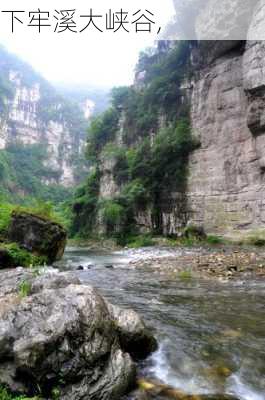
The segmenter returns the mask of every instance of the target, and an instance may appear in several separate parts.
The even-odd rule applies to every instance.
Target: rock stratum
[[[234,236],[264,229],[264,192],[265,188],[264,173],[264,148],[265,144],[264,105],[264,53],[265,49],[264,42],[248,42],[237,48],[238,44],[226,54],[216,60],[210,65],[202,69],[197,80],[193,82],[191,100],[191,118],[194,134],[200,139],[201,147],[192,154],[189,163],[189,174],[187,191],[189,218],[192,223],[204,226],[206,231]]]
[[[192,42],[190,58],[191,70],[182,79],[180,99],[186,99],[189,110],[189,118],[193,136],[200,145],[189,154],[187,166],[187,179],[184,192],[171,184],[160,194],[159,207],[159,222],[154,225],[154,207],[138,207],[134,216],[136,224],[141,232],[151,232],[159,223],[160,233],[175,235],[188,224],[203,227],[207,234],[218,234],[234,239],[246,238],[252,235],[263,235],[265,224],[265,116],[265,45],[263,41],[244,41],[204,42]],[[99,198],[107,201],[121,195],[124,188],[124,182],[120,183],[115,180],[115,170],[117,163],[114,159],[100,154],[100,167]],[[131,128],[128,129],[128,113],[125,108],[121,115],[119,126],[114,142],[118,149],[126,149],[137,148],[147,137],[152,142],[165,122],[166,118],[161,109],[158,126],[154,129],[146,130],[134,136],[132,144],[125,141]],[[134,89],[140,93],[144,90],[146,71],[138,68]],[[174,48],[174,42],[164,44],[160,42],[157,58],[162,57]],[[263,22],[255,14],[250,29],[258,29],[258,21]],[[99,213],[97,229],[101,232],[105,230]],[[156,56],[151,54],[147,63],[147,72]],[[179,105],[176,101],[174,113],[178,114]]]
[[[156,348],[156,341],[135,312],[120,309],[109,304],[90,286],[82,285],[78,278],[68,273],[48,273],[36,277],[30,272],[17,270],[1,273],[0,292],[0,384],[5,386],[13,393],[18,394],[39,395],[45,398],[51,398],[55,390],[60,399],[71,400],[89,399],[94,400],[117,400],[135,385],[135,352],[139,349],[137,356],[144,357]]]

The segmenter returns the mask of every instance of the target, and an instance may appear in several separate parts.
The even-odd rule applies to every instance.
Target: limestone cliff
[[[121,232],[120,227],[133,226],[139,232],[153,231],[164,234],[177,234],[187,224],[202,226],[208,234],[219,234],[234,238],[265,233],[265,41],[241,40],[228,41],[176,42],[159,42],[156,50],[142,55],[137,66],[134,87],[121,89],[113,95],[112,111],[95,124],[92,137],[98,140],[89,144],[97,158],[94,181],[90,181],[77,198],[74,208],[77,217],[75,223],[78,231],[79,221],[90,221],[86,230],[104,232]],[[264,1],[255,1],[255,8],[248,21],[249,38],[260,31],[263,23]],[[183,122],[183,118],[189,121],[192,139]]]
[[[264,60],[265,51],[264,42],[247,42],[244,46],[243,51],[232,50],[201,70],[198,79],[193,83],[191,106],[191,116],[194,133],[200,137],[201,148],[193,153],[190,158],[188,187],[187,191],[190,221],[204,226],[208,232],[215,232],[224,233],[230,236],[255,230],[264,229],[265,217],[264,191],[265,187],[264,174],[265,168],[264,149],[265,143],[264,104],[264,69],[265,65]]]
[[[134,222],[139,231],[145,232],[157,230],[164,234],[177,234],[181,228],[188,224],[203,226],[207,233],[215,233],[233,237],[242,236],[263,230],[265,222],[265,204],[264,200],[265,186],[265,120],[264,116],[265,104],[265,65],[264,61],[265,51],[264,42],[236,42],[224,43],[192,43],[190,47],[190,61],[191,73],[182,75],[178,96],[173,100],[173,114],[178,116],[186,101],[189,105],[189,116],[192,132],[199,145],[190,152],[187,162],[187,174],[185,186],[168,179],[168,171],[163,178],[166,184],[162,185],[157,202],[151,204],[142,200],[132,207]],[[139,111],[129,110],[123,99],[123,105],[116,104],[119,114],[119,121],[114,136],[108,136],[98,158],[99,176],[97,196],[101,205],[92,211],[97,215],[93,227],[104,233],[108,228],[104,219],[106,209],[102,210],[102,203],[106,205],[109,214],[109,201],[114,199],[119,206],[124,206],[124,201],[132,196],[130,190],[139,191],[138,181],[126,176],[128,166],[125,162],[124,155],[141,148],[147,137],[153,147],[159,133],[168,123],[168,115],[160,108],[158,121],[152,126],[149,122],[148,129],[143,130],[143,121],[140,129],[136,128],[139,118]],[[138,71],[134,90],[138,93],[143,93],[145,71]],[[175,46],[171,43],[158,51],[160,59]],[[77,214],[82,212],[84,205],[77,201]],[[148,159],[148,152],[143,155],[142,163]],[[148,108],[144,108],[144,118],[148,113]],[[155,61],[149,57],[147,64]],[[123,171],[123,176],[118,175]]]
[[[82,153],[86,132],[87,122],[82,110],[76,103],[70,101],[57,93],[55,89],[39,75],[33,71],[31,67],[1,48],[0,55],[0,149],[5,149],[14,143],[24,145],[41,144],[47,149],[47,158],[44,163],[54,172],[49,176],[42,177],[44,182],[60,184],[66,186],[70,186],[77,182],[80,171],[77,171]]]

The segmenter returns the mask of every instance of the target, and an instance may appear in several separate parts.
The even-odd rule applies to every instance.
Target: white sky
[[[24,25],[19,23],[15,24],[15,32],[11,34],[11,15],[4,13],[0,13],[0,41],[8,50],[17,54],[30,64],[47,79],[52,82],[59,82],[83,84],[87,83],[96,86],[112,86],[132,84],[134,68],[141,50],[151,45],[157,37],[156,32],[159,26],[164,27],[174,13],[173,0],[113,0],[12,0],[5,1],[1,0],[0,10],[22,10],[26,12],[17,16],[24,21]],[[37,33],[37,28],[26,26],[29,22],[28,11],[37,11],[38,7],[43,11],[51,11],[50,23],[54,25],[56,21],[53,17],[55,9],[76,9],[77,16],[76,21],[80,26],[80,30],[85,25],[87,20],[79,17],[78,14],[88,14],[90,9],[93,8],[93,13],[105,15],[110,8],[115,12],[121,9],[129,12],[130,16],[129,20],[132,21],[132,14],[139,10],[147,9],[153,13],[156,26],[153,35],[147,32],[136,34],[132,32],[130,34],[120,31],[116,33],[110,31],[102,33],[89,28],[82,33],[63,32],[59,34],[53,32],[53,28],[44,27],[41,33]],[[105,16],[102,20],[103,27],[105,24]],[[133,30],[133,25],[130,25],[130,30]]]

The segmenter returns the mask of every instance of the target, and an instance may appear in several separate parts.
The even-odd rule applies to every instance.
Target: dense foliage
[[[42,145],[29,145],[25,146],[20,143],[9,145],[5,150],[0,150],[0,197],[13,201],[22,202],[27,201],[27,199],[31,197],[46,200],[51,200],[57,203],[67,198],[70,194],[69,190],[55,184],[45,184],[45,179],[54,179],[55,182],[59,177],[59,172],[54,170],[45,164],[45,161],[47,157],[47,149]]]
[[[144,78],[136,86],[116,88],[112,91],[112,107],[101,115],[94,119],[90,126],[88,134],[87,157],[94,162],[97,173],[92,174],[90,178],[94,182],[91,187],[91,180],[77,191],[74,201],[73,208],[75,218],[73,234],[91,234],[96,222],[96,216],[106,227],[107,233],[114,234],[120,238],[125,235],[137,234],[135,217],[139,211],[144,210],[148,207],[152,213],[154,231],[159,231],[161,226],[159,221],[163,196],[168,190],[185,193],[188,155],[199,145],[192,136],[189,120],[189,107],[181,89],[181,84],[190,72],[190,51],[193,44],[189,42],[182,42],[163,53],[154,51],[147,54],[142,54],[139,61],[138,71],[144,71]],[[101,164],[108,159],[112,160],[110,165],[116,185],[120,188],[117,195],[109,199],[100,199],[99,194]]]
[[[95,169],[89,176],[85,184],[79,187],[76,191],[72,207],[73,209],[73,220],[70,231],[70,235],[75,235],[86,236],[91,230],[95,222],[99,192],[99,181],[100,177],[99,170]]]

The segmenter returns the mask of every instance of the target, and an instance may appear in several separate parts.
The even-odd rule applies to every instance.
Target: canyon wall
[[[225,234],[229,236],[256,231],[264,228],[265,218],[265,203],[264,199],[265,187],[265,128],[264,119],[265,105],[264,101],[265,87],[265,64],[264,60],[265,50],[264,42],[248,42],[242,54],[232,51],[217,60],[211,65],[200,72],[200,77],[194,84],[192,92],[191,111],[191,116],[194,134],[200,138],[201,148],[195,151],[190,158],[187,196],[189,208],[189,219],[191,223],[203,225],[208,232]]]
[[[78,104],[70,101],[57,93],[55,89],[25,63],[1,48],[0,53],[0,73],[1,77],[0,88],[1,101],[0,114],[0,149],[5,149],[14,144],[19,145],[28,145],[39,144],[44,146],[47,151],[47,157],[46,164],[55,172],[50,176],[43,177],[43,182],[70,186],[74,185],[78,180],[81,174],[79,169],[86,137],[87,120],[86,116],[90,117],[87,108],[83,110]]]
[[[207,234],[219,234],[233,238],[262,233],[265,226],[265,63],[265,42],[237,42],[224,43],[202,43],[193,50],[194,69],[192,77],[182,82],[182,91],[190,103],[190,118],[193,134],[200,144],[199,148],[193,151],[189,157],[188,165],[187,184],[185,194],[170,187],[161,195],[160,212],[161,231],[165,234],[176,234],[187,224],[203,226]],[[115,160],[103,156],[101,158],[101,176],[99,197],[104,200],[117,197],[123,188],[117,183],[114,176]],[[136,210],[135,218],[138,227],[143,233],[154,229],[154,225],[151,208]],[[129,127],[124,125],[124,117],[122,117],[115,141],[115,146],[122,148],[127,146],[123,139]],[[137,74],[136,87],[141,87],[141,73]],[[142,141],[140,137],[135,137],[133,147]],[[103,221],[99,221],[99,230],[104,232]],[[158,132],[151,132],[149,136],[155,136]],[[163,126],[163,115],[161,121]]]

